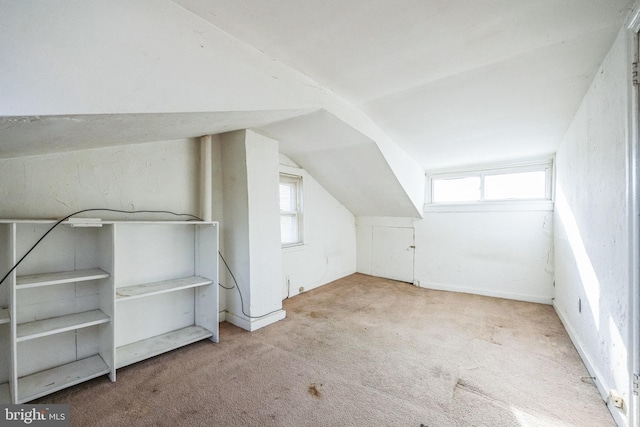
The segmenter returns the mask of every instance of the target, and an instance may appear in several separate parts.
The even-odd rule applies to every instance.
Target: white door
[[[413,283],[414,279],[414,255],[415,251],[414,240],[414,228],[388,227],[382,227],[374,226],[372,232],[372,239],[371,274],[374,276],[387,278],[406,282]]]

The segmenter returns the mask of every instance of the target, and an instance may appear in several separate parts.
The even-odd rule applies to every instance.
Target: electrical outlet
[[[620,393],[615,390],[610,390],[609,397],[610,402],[616,407],[621,409],[624,405],[624,400]]]
[[[299,293],[303,293],[304,291],[304,287],[299,287]]]

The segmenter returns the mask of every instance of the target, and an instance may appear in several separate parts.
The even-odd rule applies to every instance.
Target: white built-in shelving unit
[[[153,221],[104,222],[63,223],[53,229],[0,285],[0,403],[23,403],[93,378],[108,374],[113,382],[116,378],[116,369],[203,339],[218,342],[218,230],[216,222]],[[3,277],[33,245],[54,225],[55,221],[0,220],[0,273]]]

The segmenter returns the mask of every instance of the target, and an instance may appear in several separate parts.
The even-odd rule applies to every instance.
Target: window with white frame
[[[531,202],[542,201],[550,202],[552,198],[552,159],[515,165],[509,165],[441,172],[428,175],[428,185],[429,193],[427,197],[427,202],[432,205],[445,204],[476,204],[498,202],[522,201]]]
[[[280,174],[279,195],[280,193],[281,243],[283,247],[298,245],[303,244],[302,211],[302,177],[288,174]]]

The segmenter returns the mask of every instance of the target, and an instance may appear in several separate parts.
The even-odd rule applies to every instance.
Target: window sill
[[[496,202],[462,203],[425,204],[423,209],[425,213],[454,212],[497,212],[520,211],[553,211],[554,207],[554,202],[548,201],[518,201]]]
[[[281,248],[283,252],[291,252],[298,251],[306,249],[309,245],[302,243],[297,243],[299,244],[294,244],[283,246]]]

